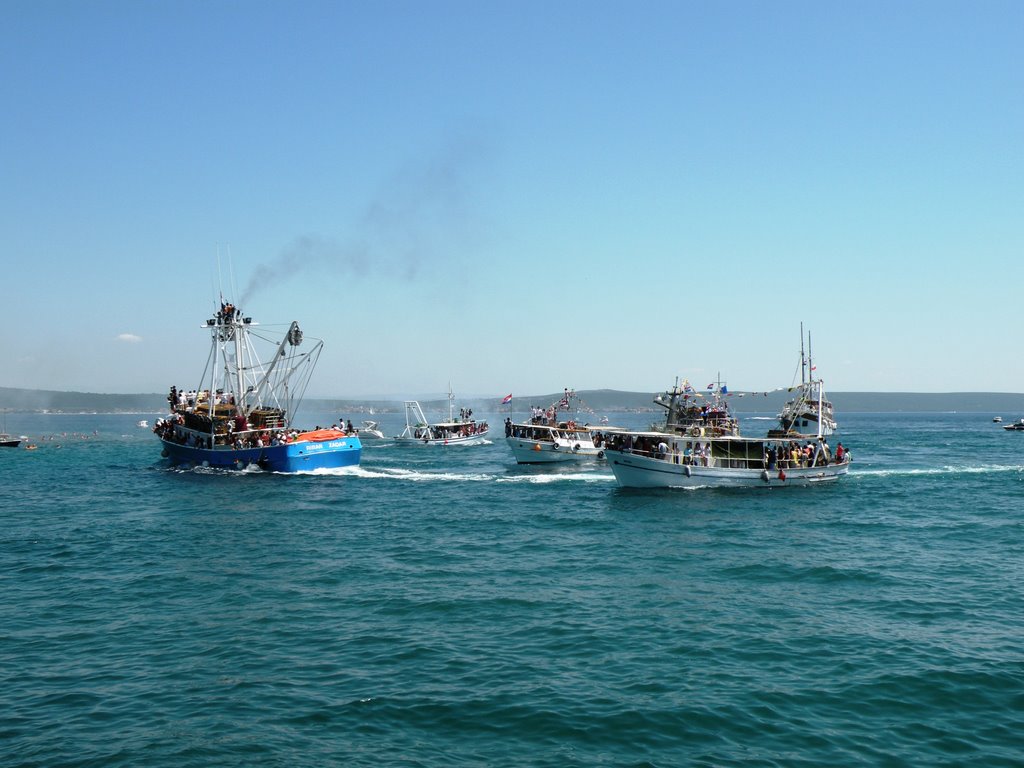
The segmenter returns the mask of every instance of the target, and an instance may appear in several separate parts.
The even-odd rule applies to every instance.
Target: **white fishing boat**
[[[604,457],[604,438],[602,433],[611,428],[592,428],[587,424],[578,424],[579,400],[574,390],[566,389],[562,398],[545,409],[534,407],[528,421],[514,422],[508,417],[505,423],[506,441],[518,464],[538,464],[596,460]],[[559,411],[575,413],[574,417],[559,418]]]
[[[992,419],[994,423],[998,423],[1002,422],[1002,417],[1000,416],[996,416]]]
[[[811,441],[796,437],[750,438],[731,435],[691,439],[663,432],[613,433],[606,448],[607,461],[619,485],[632,488],[711,487],[789,487],[835,481],[848,472],[851,460],[849,452],[832,456],[823,438]]]
[[[1019,421],[1003,426],[1003,429],[1009,431],[1024,431],[1024,418],[1021,418]]]
[[[645,431],[617,430],[609,434],[604,454],[619,486],[639,488],[704,487],[786,487],[834,481],[848,472],[851,459],[849,452],[839,442],[834,453],[823,435],[774,434],[776,429],[763,438],[740,437],[738,424],[718,397],[714,409],[707,403],[696,413],[688,399],[696,394],[686,384],[681,389],[678,384],[665,394],[657,396],[654,402],[668,409],[664,427]],[[727,394],[725,387],[720,385],[718,395]]]
[[[830,436],[837,430],[837,424],[832,403],[825,397],[823,380],[815,377],[816,367],[813,363],[809,331],[807,335],[807,351],[805,356],[803,328],[801,323],[800,384],[789,388],[794,394],[793,398],[786,402],[778,416],[779,428],[770,432],[770,436],[784,437]]]
[[[449,410],[448,420],[429,423],[418,401],[410,400],[404,402],[405,406],[406,425],[402,432],[394,438],[398,443],[424,445],[470,445],[485,443],[489,428],[487,422],[473,419],[471,409],[461,409],[458,419],[454,413],[454,395],[449,384],[448,398]]]
[[[378,422],[371,420],[364,420],[358,432],[360,438],[363,439],[369,438],[380,439],[385,439],[385,436],[382,430],[380,430]]]
[[[144,420],[139,420],[137,423],[137,427],[140,428],[148,428],[148,420],[142,419]]]
[[[222,300],[219,311],[202,326],[211,334],[211,351],[198,387],[186,392],[172,386],[168,399],[172,409],[168,416],[157,421],[153,430],[161,440],[164,456],[176,465],[237,469],[253,467],[278,472],[293,472],[356,465],[362,449],[358,437],[336,428],[305,430],[292,423],[324,343],[315,339],[307,339],[294,320],[283,333],[273,327],[260,327],[233,305]]]

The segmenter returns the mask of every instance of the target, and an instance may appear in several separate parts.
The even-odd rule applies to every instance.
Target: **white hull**
[[[524,438],[508,437],[506,441],[512,451],[517,463],[522,464],[562,463],[569,462],[590,461],[603,458],[604,454],[602,449],[595,448],[588,434],[582,442],[569,442],[561,438],[555,442],[533,440]]]
[[[830,464],[822,466],[767,470],[756,468],[745,468],[691,464],[676,464],[677,456],[661,459],[634,453],[612,450],[607,453],[608,462],[620,486],[636,488],[653,488],[740,487],[780,487],[803,486],[834,481],[848,472],[850,463]]]
[[[397,444],[414,445],[441,445],[445,446],[456,445],[475,445],[484,444],[487,440],[488,430],[480,433],[467,436],[458,436],[443,438],[421,438],[397,436],[393,439]]]
[[[402,432],[394,438],[397,443],[411,445],[475,445],[487,443],[486,437],[490,432],[486,421],[477,422],[473,419],[453,420],[451,412],[452,395],[449,391],[449,421],[429,424],[418,401],[405,401],[406,426]]]

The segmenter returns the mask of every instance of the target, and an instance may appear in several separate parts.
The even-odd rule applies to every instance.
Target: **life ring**
[[[573,445],[572,451],[575,453],[579,451],[581,447],[579,443],[577,443]]]
[[[556,451],[560,448],[559,447],[557,443],[553,443],[552,446],[552,450]]]
[[[596,456],[597,456],[598,459],[603,459],[605,455],[604,451],[603,450],[599,450]]]

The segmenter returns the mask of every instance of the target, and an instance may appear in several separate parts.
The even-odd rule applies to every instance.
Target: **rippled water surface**
[[[128,416],[10,416],[8,430],[30,435],[39,449],[0,451],[3,491],[0,553],[0,764],[7,766],[407,765],[610,766],[1024,765],[1024,433],[1007,433],[981,414],[842,415],[842,441],[855,453],[852,474],[833,486],[771,491],[633,491],[618,489],[606,467],[517,468],[501,437],[482,447],[407,447],[367,441],[360,468],[303,476],[170,470],[162,463],[155,438]],[[768,421],[744,419],[744,433],[764,432]]]

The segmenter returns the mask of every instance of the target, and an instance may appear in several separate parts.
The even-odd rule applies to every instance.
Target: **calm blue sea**
[[[833,486],[790,490],[641,492],[618,489],[604,466],[539,469],[516,466],[498,430],[490,445],[444,449],[366,443],[361,467],[332,474],[299,476],[171,470],[162,463],[155,438],[131,416],[8,415],[8,431],[29,435],[39,450],[0,450],[0,766],[680,766],[1024,766],[1024,433],[1004,432],[985,414],[841,414],[842,442],[854,452],[851,475]],[[747,417],[744,433],[763,433],[770,422]],[[398,431],[398,415],[381,417],[389,435]],[[647,414],[617,418],[631,426],[651,420]]]

